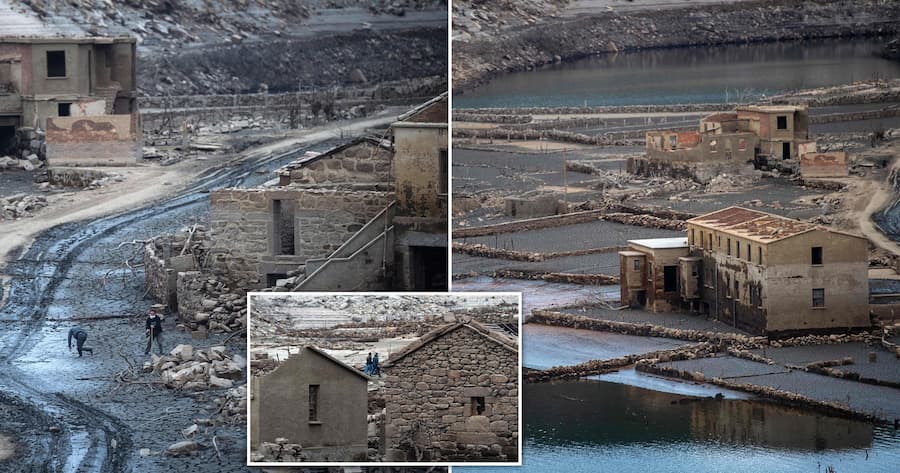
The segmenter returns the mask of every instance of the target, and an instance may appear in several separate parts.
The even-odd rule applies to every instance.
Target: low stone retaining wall
[[[635,354],[608,360],[593,360],[576,365],[555,367],[544,370],[536,370],[527,372],[524,377],[526,382],[545,382],[563,379],[575,379],[617,371],[645,359],[654,359],[660,362],[692,359],[709,356],[717,351],[716,345],[706,343],[702,343],[691,347],[686,347],[670,350],[664,350],[641,354]]]
[[[454,229],[452,235],[454,239],[498,234],[541,229],[588,222],[600,219],[603,214],[603,210],[590,210],[592,211],[576,212],[567,214],[543,217],[521,220],[493,225],[489,225],[477,227],[463,228]]]
[[[571,256],[576,256],[617,252],[628,248],[624,246],[604,247],[569,251],[545,253],[537,252],[529,252],[491,248],[482,244],[470,244],[454,242],[452,248],[454,253],[460,253],[475,256],[519,261],[540,262],[550,259]]]
[[[550,272],[529,271],[519,270],[499,270],[494,272],[482,273],[476,272],[454,275],[453,279],[458,280],[478,276],[487,276],[492,278],[509,279],[542,280],[547,282],[576,284],[585,285],[615,285],[619,284],[619,277],[601,274],[581,274]]]
[[[869,421],[880,420],[873,416],[855,411],[836,403],[820,401],[794,393],[768,387],[736,382],[718,378],[706,378],[701,372],[693,372],[658,366],[659,360],[646,359],[636,363],[634,368],[638,371],[673,378],[683,379],[696,382],[703,382],[729,389],[747,392],[763,398],[794,406],[808,408],[830,415]]]
[[[737,344],[744,346],[758,347],[766,340],[762,337],[752,337],[740,334],[684,329],[676,329],[649,324],[640,324],[599,319],[575,315],[544,309],[534,309],[528,322],[546,325],[588,330],[617,333],[628,335],[670,338],[689,341],[714,343],[722,346]]]

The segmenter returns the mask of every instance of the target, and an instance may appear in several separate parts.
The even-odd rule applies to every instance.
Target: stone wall
[[[518,454],[518,415],[517,354],[494,342],[488,341],[470,329],[463,327],[434,340],[385,369],[387,376],[385,395],[387,413],[386,426],[387,461],[410,460],[435,461],[483,460],[516,461]],[[481,415],[474,414],[473,397],[484,397],[485,409]]]
[[[282,179],[288,178],[289,182],[281,182],[285,184],[289,183],[304,184],[318,184],[335,182],[346,183],[352,182],[373,183],[392,183],[392,151],[365,140],[363,140],[342,148],[302,166],[295,167],[289,166],[282,175]]]
[[[285,188],[266,189],[225,189],[211,193],[212,272],[238,288],[256,288],[266,286],[266,274],[283,274],[295,270],[309,259],[327,257],[394,200],[393,192],[382,191]],[[289,201],[294,207],[294,253],[289,255],[275,255],[274,244],[273,200]]]

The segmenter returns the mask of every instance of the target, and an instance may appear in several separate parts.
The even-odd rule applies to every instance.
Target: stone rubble
[[[19,194],[3,198],[0,198],[0,221],[11,220],[27,217],[31,217],[37,212],[48,205],[47,197],[37,195]]]
[[[235,381],[243,383],[246,361],[239,355],[231,355],[225,346],[214,346],[206,350],[196,350],[190,345],[180,344],[171,350],[169,354],[161,356],[153,355],[151,360],[144,363],[143,369],[148,372],[158,373],[164,384],[169,388],[187,391],[233,388]]]

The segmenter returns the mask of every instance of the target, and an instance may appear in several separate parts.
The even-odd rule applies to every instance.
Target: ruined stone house
[[[121,165],[135,162],[140,150],[140,129],[136,103],[135,40],[127,37],[117,38],[96,37],[74,38],[3,37],[0,41],[0,155],[15,154],[24,157],[33,153],[46,158],[51,165]]]
[[[834,331],[870,326],[868,296],[868,241],[862,237],[776,215],[738,207],[731,207],[687,220],[687,238],[629,241],[629,250],[620,252],[621,295],[623,303],[659,311],[683,308],[710,314],[719,320],[751,333],[762,334],[785,334],[813,331]]]
[[[222,189],[211,193],[211,264],[214,272],[246,288],[258,288],[280,284],[291,290],[447,290],[447,98],[445,94],[402,116],[392,125],[393,139],[360,138],[322,154],[302,157],[279,171],[277,185],[251,189]]]
[[[383,366],[387,379],[383,392],[386,404],[385,431],[386,446],[385,461],[517,461],[519,444],[518,427],[518,346],[516,340],[473,321],[469,320],[443,326],[424,335],[421,339],[391,356]]]
[[[642,175],[664,174],[695,178],[704,181],[720,173],[746,173],[753,170],[754,166],[796,171],[800,157],[816,150],[815,142],[810,140],[808,130],[809,118],[806,106],[743,106],[732,112],[715,113],[701,119],[698,130],[659,130],[646,133],[646,157],[629,160],[629,171]]]
[[[368,397],[367,388],[370,378],[357,369],[336,359],[317,347],[307,345],[270,373],[251,379],[250,424],[251,448],[256,448],[263,442],[275,443],[278,438],[288,439],[288,443],[302,445],[302,453],[310,461],[366,461],[368,448],[367,429]]]

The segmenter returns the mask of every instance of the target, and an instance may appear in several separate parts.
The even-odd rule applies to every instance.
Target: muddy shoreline
[[[549,19],[533,25],[511,28],[466,41],[455,40],[453,51],[453,82],[455,94],[474,88],[504,73],[528,70],[544,65],[575,60],[596,55],[647,49],[659,49],[844,37],[891,36],[900,32],[900,4],[882,2],[875,0],[826,2],[818,0],[805,0],[799,3],[782,0],[756,1],[638,12],[602,12],[574,19]]]

